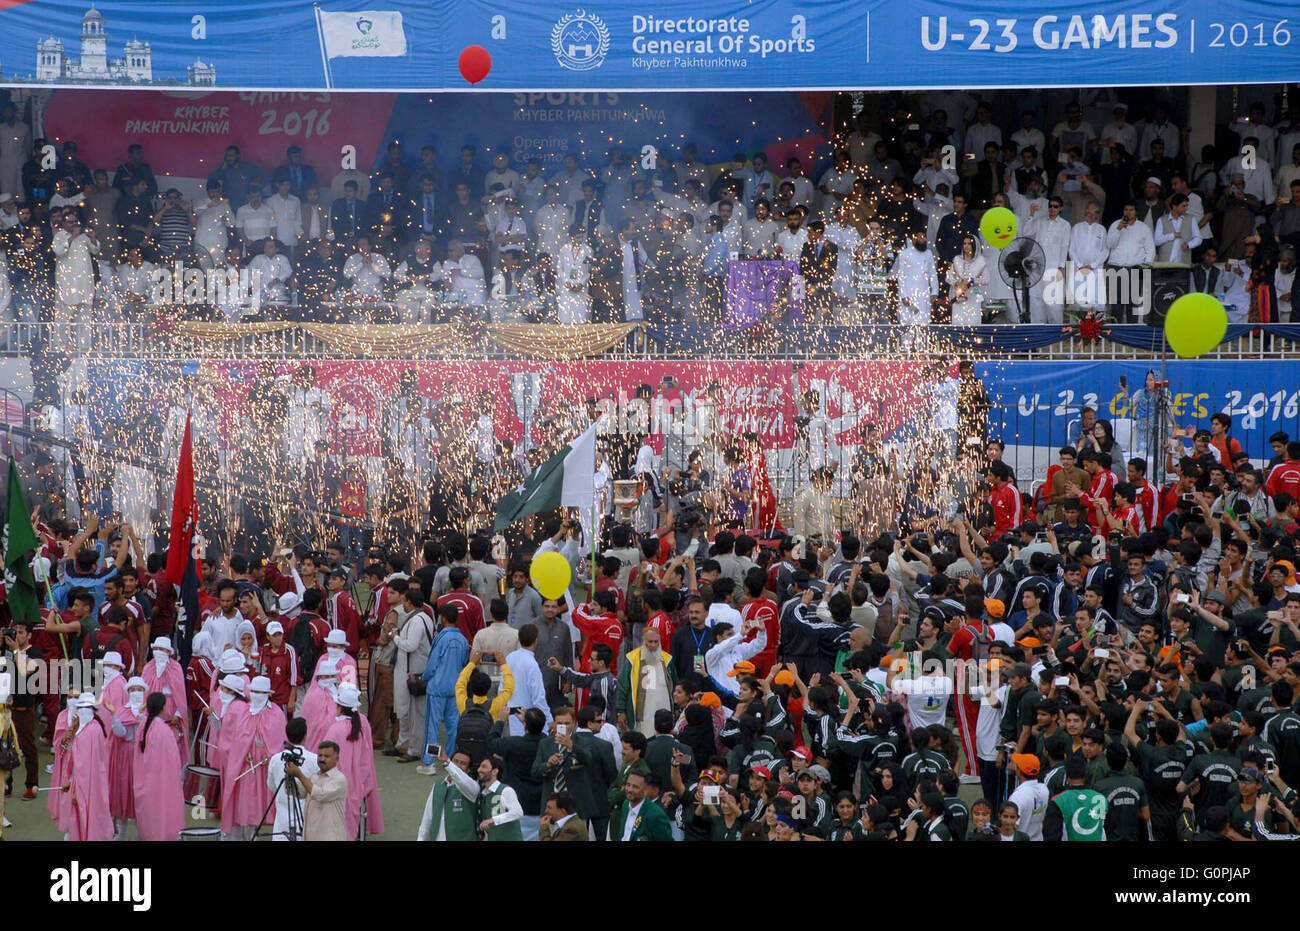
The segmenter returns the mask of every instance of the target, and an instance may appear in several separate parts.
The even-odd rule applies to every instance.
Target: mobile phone
[[[563,724],[556,724],[556,736],[567,736],[568,730],[568,726]]]
[[[702,786],[702,796],[704,805],[715,805],[719,804],[721,792],[721,787],[714,785]]]
[[[1056,687],[1068,687],[1070,684],[1070,680],[1068,676],[1058,676],[1054,678],[1053,683]]]
[[[1096,648],[1093,652],[1094,658],[1103,659],[1109,658],[1111,652],[1107,649],[1101,648]]]
[[[1190,503],[1194,503],[1196,499],[1194,493],[1184,493],[1180,495],[1180,500],[1184,502]]]
[[[441,745],[434,743],[426,744],[426,755],[430,756],[436,759],[440,758],[442,754],[442,749]]]
[[[1180,593],[1176,595],[1175,601],[1185,604],[1190,602],[1190,595],[1184,593]]]
[[[1040,531],[1035,534],[1035,540],[1038,542],[1046,542],[1047,538],[1047,535],[1045,531]]]

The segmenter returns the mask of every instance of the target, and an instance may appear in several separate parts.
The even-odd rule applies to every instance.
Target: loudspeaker
[[[1162,327],[1169,309],[1174,302],[1189,291],[1189,270],[1185,267],[1178,268],[1152,268],[1152,279],[1151,311],[1146,321],[1149,325]]]

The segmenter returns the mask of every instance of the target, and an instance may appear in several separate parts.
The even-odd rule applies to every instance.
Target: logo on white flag
[[[396,11],[332,12],[321,11],[320,16],[323,40],[328,57],[397,57],[408,53],[401,12]]]
[[[610,38],[609,30],[600,17],[580,9],[575,13],[565,15],[559,19],[552,30],[551,39],[552,49],[559,64],[568,70],[581,71],[592,70],[602,64],[609,50]]]

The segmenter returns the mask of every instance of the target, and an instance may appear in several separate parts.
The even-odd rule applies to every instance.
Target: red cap
[[[767,767],[759,765],[751,768],[751,772],[761,777],[766,780],[769,780],[773,777],[770,771]]]
[[[790,751],[790,755],[800,758],[806,761],[812,761],[812,756],[811,751],[806,747],[801,745],[795,747]]]

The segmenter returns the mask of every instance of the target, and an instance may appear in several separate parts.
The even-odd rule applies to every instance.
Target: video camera
[[[284,744],[284,749],[280,755],[282,763],[286,766],[292,764],[301,767],[305,761],[305,753],[302,747],[293,745],[286,741]]]

